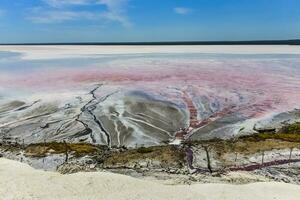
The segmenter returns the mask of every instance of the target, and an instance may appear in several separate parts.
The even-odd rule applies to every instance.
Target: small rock
[[[92,169],[93,169],[97,166],[94,164],[90,164],[89,168]]]
[[[141,167],[145,167],[145,169],[148,165],[148,162],[146,161],[141,161],[137,163],[139,164],[138,165]]]

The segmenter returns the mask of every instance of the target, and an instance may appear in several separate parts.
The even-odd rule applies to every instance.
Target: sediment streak
[[[85,113],[91,116],[91,118],[99,128],[101,132],[103,132],[106,138],[107,145],[110,147],[111,147],[111,136],[109,132],[105,129],[103,124],[102,123],[97,117],[93,111],[97,108],[97,105],[104,101],[108,98],[114,94],[118,92],[119,91],[116,91],[105,96],[98,100],[95,93],[99,88],[103,86],[103,84],[99,84],[99,85],[89,92],[89,93],[92,97],[80,110],[81,112],[77,115],[75,117],[75,121],[76,121],[82,124],[85,128],[87,130],[90,132],[90,136],[94,144],[95,142],[96,144],[96,140],[94,136],[93,135],[93,130],[89,127],[88,123],[87,123],[80,119],[80,116],[84,113]],[[64,124],[60,126],[62,127],[66,124]]]

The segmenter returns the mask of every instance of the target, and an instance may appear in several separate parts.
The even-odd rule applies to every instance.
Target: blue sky
[[[287,39],[300,38],[300,0],[295,0],[0,0],[0,43],[39,42],[105,42],[140,41],[153,41],[224,40],[246,40],[269,39]]]

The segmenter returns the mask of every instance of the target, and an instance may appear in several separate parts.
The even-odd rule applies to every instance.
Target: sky
[[[206,41],[229,40],[261,40],[284,39],[295,39],[300,38],[300,0],[295,0],[0,0],[0,43],[57,42],[130,42],[173,41]]]

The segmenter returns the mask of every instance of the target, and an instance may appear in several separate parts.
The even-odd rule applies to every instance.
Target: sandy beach
[[[85,199],[122,200],[128,199],[133,200],[137,199],[152,200],[158,199],[187,200],[197,199],[206,200],[217,200],[226,199],[231,200],[235,199],[242,200],[258,199],[271,200],[295,200],[300,199],[299,186],[290,184],[269,182],[270,183],[258,183],[243,185],[207,184],[181,185],[165,185],[155,182],[141,180],[125,176],[106,172],[84,173],[79,173],[68,175],[63,175],[53,172],[47,172],[34,169],[25,164],[5,159],[0,159],[0,199],[11,200],[15,200],[54,199],[58,200],[62,199],[67,200]]]

